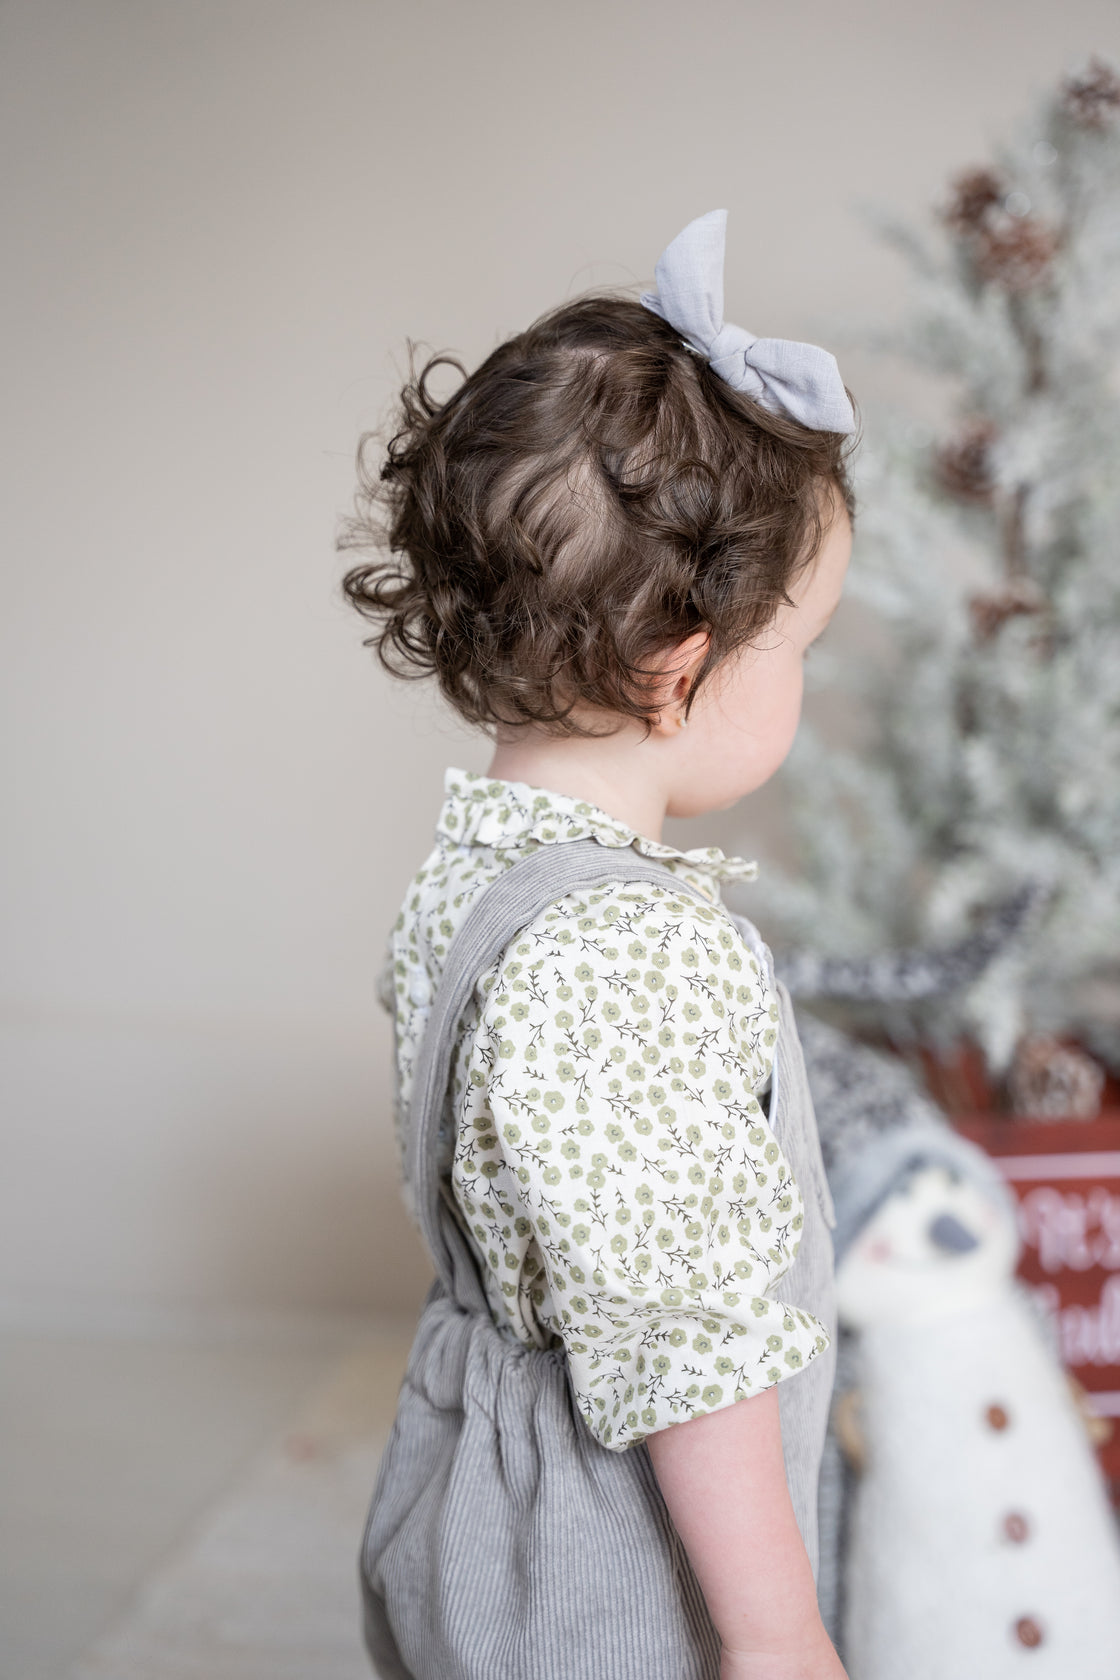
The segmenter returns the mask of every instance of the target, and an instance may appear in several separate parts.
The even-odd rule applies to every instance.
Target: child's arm
[[[723,1645],[721,1680],[844,1680],[844,1671],[820,1619],[811,1567],[795,1519],[784,1472],[776,1385],[755,1396],[650,1434],[646,1442],[666,1504],[692,1564]]]

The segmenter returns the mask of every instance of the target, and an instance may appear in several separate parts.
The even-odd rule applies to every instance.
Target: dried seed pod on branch
[[[1080,127],[1105,131],[1120,118],[1120,78],[1112,67],[1099,57],[1094,55],[1085,69],[1066,78],[1061,90],[1060,107],[1063,115]]]

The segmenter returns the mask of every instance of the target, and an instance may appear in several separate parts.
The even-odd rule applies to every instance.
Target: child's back
[[[841,436],[782,419],[729,389],[649,311],[621,300],[591,300],[560,311],[497,352],[442,409],[415,387],[386,469],[390,543],[404,559],[355,569],[347,583],[362,609],[384,621],[381,653],[433,670],[460,711],[498,731],[491,777],[449,771],[434,851],[407,890],[382,994],[397,1025],[398,1119],[407,1193],[437,1265],[374,1501],[363,1557],[371,1650],[386,1675],[622,1677],[840,1674],[814,1613],[815,1486],[832,1375],[830,1209],[791,1006],[755,928],[722,908],[720,881],[751,878],[755,867],[713,851],[681,853],[655,839],[662,817],[726,804],[770,775],[793,739],[803,650],[834,604],[848,555]]]

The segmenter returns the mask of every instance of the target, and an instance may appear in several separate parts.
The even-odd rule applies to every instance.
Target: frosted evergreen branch
[[[866,958],[826,956],[807,950],[787,951],[780,965],[782,976],[792,996],[820,998],[824,997],[882,1001],[914,1001],[961,990],[975,983],[994,959],[1005,952],[1049,898],[1051,889],[1042,883],[1028,883],[990,913],[984,926],[964,939],[941,950],[922,948],[881,952]]]

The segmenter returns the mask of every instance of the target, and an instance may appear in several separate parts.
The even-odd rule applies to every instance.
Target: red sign
[[[1017,1198],[1022,1249],[1017,1271],[1051,1319],[1064,1362],[1086,1393],[1086,1405],[1100,1421],[1098,1453],[1115,1501],[1120,1506],[1120,1111],[1113,1109],[1094,1120],[1035,1121],[973,1113],[953,1116],[955,1128],[994,1158]]]

